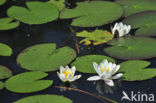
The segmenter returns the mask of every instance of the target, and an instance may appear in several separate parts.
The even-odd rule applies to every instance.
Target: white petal
[[[119,70],[120,66],[121,65],[117,65],[114,69],[113,74],[114,74]]]
[[[98,76],[93,76],[91,77],[90,77],[86,80],[91,81],[96,81],[102,79]]]
[[[60,66],[60,73],[62,73],[63,72],[65,68],[62,66]]]
[[[93,65],[94,69],[98,69],[98,64],[95,62],[93,62]]]
[[[106,80],[105,83],[110,86],[114,86],[114,82],[111,80]]]
[[[71,82],[72,82],[80,78],[81,76],[82,75],[77,75],[73,77],[70,81]]]
[[[124,75],[121,73],[118,74],[112,77],[112,79],[118,79]]]
[[[72,77],[73,76],[75,75],[76,67],[74,65],[71,69],[72,73]]]

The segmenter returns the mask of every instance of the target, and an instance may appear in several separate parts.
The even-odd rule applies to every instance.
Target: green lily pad
[[[4,66],[0,65],[0,79],[4,79],[8,78],[12,76],[12,71],[8,68]]]
[[[9,8],[7,12],[8,16],[10,16],[10,17],[18,20],[24,23],[29,24],[41,24],[45,23],[50,22],[57,19],[59,15],[59,13],[57,9],[54,5],[47,2],[31,1],[33,2],[26,2],[27,8],[22,7],[18,6],[13,6]]]
[[[156,4],[156,0],[116,0],[115,2],[120,5],[121,5],[122,9],[123,7],[124,13],[124,17],[129,16],[136,13],[146,11],[152,10],[156,10],[156,6],[155,6]]]
[[[4,87],[5,86],[3,82],[0,81],[0,89],[1,91]]]
[[[105,59],[106,59],[110,62],[115,62],[115,60],[109,57],[102,55],[85,55],[87,56],[82,56],[77,58],[71,65],[76,67],[77,71],[85,73],[96,73],[96,71],[95,71],[93,66],[93,62],[95,62],[99,64],[100,63]]]
[[[72,103],[72,101],[71,100],[67,98],[62,96],[56,95],[44,94],[46,95],[38,95],[26,97],[19,100],[13,103],[63,103],[61,102],[66,103]]]
[[[39,80],[48,76],[48,74],[47,73],[39,72],[24,72],[26,73],[22,73],[14,76],[8,79],[5,83],[6,88],[10,91],[18,93],[30,93],[39,91],[47,88],[52,85],[53,81],[51,80]]]
[[[11,22],[14,20],[10,18],[0,18],[0,30],[8,30],[13,29],[19,26],[19,22],[15,21],[17,22]]]
[[[132,61],[127,61],[120,64],[121,68],[120,67],[119,72],[124,72],[123,77],[125,78],[122,80],[129,81],[135,81],[146,80],[152,78],[156,76],[156,68],[145,68],[148,67],[150,64],[150,62],[138,60],[130,60]]]
[[[145,27],[156,26],[156,11],[145,11],[147,12],[143,12],[132,15],[128,17],[123,20],[124,23],[132,26],[133,29],[141,27]]]
[[[65,9],[65,3],[64,5],[65,0],[50,0],[49,3],[51,3],[55,5],[58,9],[59,10],[61,11],[64,7]]]
[[[129,59],[145,59],[149,58],[156,57],[156,50],[155,46],[156,42],[156,39],[145,37],[124,37],[126,38],[121,38],[115,39],[107,43],[113,46],[108,47],[104,49],[105,53],[113,57],[120,59],[128,60]]]
[[[17,58],[17,62],[19,65],[25,69],[35,71],[43,71],[45,72],[54,71],[60,68],[60,66],[65,66],[69,64],[70,62],[76,58],[76,52],[71,48],[67,46],[60,48],[56,49],[56,44],[54,43],[42,43],[44,44],[40,44],[32,46],[28,48],[27,48],[20,53]]]
[[[65,19],[74,18],[71,25],[75,26],[86,27],[90,27],[101,26],[108,23],[113,22],[115,20],[116,20],[121,17],[123,12],[121,7],[119,5],[112,2],[104,1],[89,1],[91,2],[86,1],[84,2],[78,2],[76,7],[72,9],[67,9],[67,8],[62,11],[60,15],[61,20],[62,19]]]
[[[6,1],[7,0],[0,0],[0,5],[3,5]]]
[[[12,50],[8,45],[1,43],[0,44],[0,56],[11,56],[12,52]]]
[[[92,32],[84,31],[77,33],[76,34],[77,37],[85,37],[85,39],[81,40],[80,43],[84,43],[84,45],[90,45],[93,40],[93,45],[96,45],[103,44],[111,40],[112,40],[113,36],[113,34],[105,30],[96,30]]]
[[[156,36],[156,26],[151,26],[149,27],[142,27],[135,32],[135,35],[138,36]]]

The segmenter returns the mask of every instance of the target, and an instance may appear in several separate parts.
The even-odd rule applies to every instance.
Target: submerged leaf
[[[0,56],[11,56],[12,52],[12,50],[8,45],[1,43],[0,44]]]
[[[48,74],[47,73],[39,72],[24,72],[26,73],[22,73],[14,76],[10,78],[5,82],[6,88],[10,91],[18,93],[29,93],[39,91],[47,88],[52,85],[53,81],[51,80],[39,80],[48,76]]]
[[[8,68],[4,66],[0,65],[0,79],[4,79],[8,78],[12,76],[12,71]]]
[[[56,7],[52,4],[45,2],[34,1],[30,2],[26,2],[27,8],[22,7],[18,6],[13,6],[9,8],[7,12],[8,16],[9,16],[22,22],[28,24],[41,24],[49,22],[57,19],[59,15],[59,13]]]
[[[76,67],[77,69],[77,71],[85,73],[96,73],[96,71],[95,71],[93,66],[93,62],[100,63],[105,59],[106,59],[110,62],[115,62],[115,60],[109,57],[102,55],[85,55],[87,56],[83,56],[76,58],[76,59],[71,65]]]
[[[127,61],[120,64],[121,68],[120,67],[119,72],[124,72],[123,76],[124,78],[123,80],[129,81],[133,81],[144,80],[152,78],[156,76],[156,68],[145,68],[150,65],[150,62],[138,60],[130,60],[132,61]]]
[[[121,59],[127,60],[128,59],[145,59],[149,58],[156,57],[156,50],[155,46],[156,42],[156,39],[145,37],[124,37],[126,38],[121,38],[115,39],[107,43],[113,46],[108,47],[104,49],[105,53],[111,56],[116,58]]]
[[[64,7],[65,9],[65,3],[64,5],[65,0],[50,0],[49,3],[51,3],[57,7],[59,11],[60,10],[61,11]]]
[[[131,15],[139,12],[152,10],[156,10],[156,6],[155,6],[156,4],[156,0],[116,0],[115,2],[120,5],[121,5],[122,9],[123,7],[124,13],[125,18],[126,16],[130,16]]]
[[[67,98],[62,96],[56,95],[44,94],[46,95],[36,95],[23,98],[13,103],[63,103],[61,102],[66,103],[72,103],[72,101],[71,100]]]
[[[67,8],[62,11],[60,15],[61,20],[62,19],[66,19],[73,18],[72,26],[73,24],[73,26],[88,27],[103,26],[102,25],[115,21],[113,20],[116,20],[121,17],[122,13],[123,13],[122,8],[118,5],[112,2],[104,1],[89,1],[91,2],[86,1],[84,2],[78,2],[76,7],[72,9],[67,9]]]
[[[90,45],[91,43],[91,41],[93,41],[93,45],[97,45],[102,44],[111,40],[112,40],[113,36],[114,35],[109,32],[105,30],[105,31],[100,30],[96,30],[92,32],[84,31],[80,32],[75,35],[78,37],[85,37],[85,39],[81,40],[80,43],[84,43],[84,45]]]
[[[14,20],[10,18],[0,18],[0,30],[8,30],[13,29],[19,26],[19,22],[15,21],[17,22],[11,22]]]
[[[17,62],[19,65],[25,69],[35,71],[43,71],[45,72],[54,71],[60,68],[60,66],[65,66],[69,64],[70,62],[76,58],[76,52],[71,48],[67,46],[60,48],[56,49],[56,44],[54,43],[42,43],[44,44],[40,44],[32,46],[28,48],[27,48],[20,53],[17,58]]]

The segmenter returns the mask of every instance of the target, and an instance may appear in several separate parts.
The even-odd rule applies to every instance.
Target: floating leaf
[[[0,0],[0,5],[3,5],[6,1],[7,0]]]
[[[47,88],[52,85],[53,81],[51,80],[39,80],[48,76],[48,74],[47,73],[39,72],[24,72],[26,73],[22,73],[14,76],[10,78],[5,82],[6,88],[10,91],[18,93],[29,93],[39,91]]]
[[[143,12],[132,15],[124,19],[123,22],[127,24],[132,26],[133,30],[135,28],[143,27],[156,26],[156,11],[145,11],[147,12]]]
[[[11,22],[14,20],[10,18],[0,18],[0,30],[6,30],[13,29],[19,26],[19,22]]]
[[[24,23],[31,24],[41,24],[49,22],[57,19],[59,14],[58,10],[57,9],[54,5],[51,4],[46,2],[33,1],[31,2],[26,2],[27,8],[22,7],[18,6],[13,6],[8,9],[7,14],[11,17],[20,21]]]
[[[26,97],[19,100],[13,103],[63,103],[61,102],[66,103],[71,103],[73,102],[69,99],[62,96],[57,95],[53,95],[48,94],[44,95],[38,95]]]
[[[64,19],[73,18],[74,18],[72,24],[73,26],[90,27],[101,26],[108,23],[113,22],[115,20],[116,20],[121,17],[122,13],[123,13],[122,8],[118,5],[112,2],[104,1],[89,1],[91,2],[86,1],[84,2],[78,2],[76,8],[71,9],[67,9],[67,8],[62,11],[60,15],[60,18]]]
[[[132,59],[145,59],[149,58],[156,57],[156,50],[155,46],[156,42],[156,39],[143,37],[124,37],[126,38],[121,38],[115,39],[107,43],[113,46],[109,47],[108,47],[104,49],[105,53],[113,57],[120,59],[125,59],[123,60]]]
[[[4,87],[4,83],[0,81],[0,89],[1,91]]]
[[[152,78],[156,76],[156,68],[145,68],[150,65],[150,62],[138,60],[130,60],[132,61],[127,61],[120,64],[121,68],[120,67],[119,72],[124,72],[124,76],[123,74],[124,80],[129,81],[145,80],[148,79]]]
[[[50,0],[49,3],[51,3],[55,5],[58,9],[59,10],[61,11],[64,7],[65,9],[65,3],[64,5],[65,0]]]
[[[114,59],[111,58],[103,55],[85,55],[87,56],[82,56],[77,58],[71,65],[76,67],[78,71],[85,73],[96,73],[93,66],[93,62],[100,63],[105,59],[106,59],[110,62],[115,62]]]
[[[91,43],[91,41],[93,41],[93,45],[97,45],[102,44],[111,40],[112,40],[113,36],[111,33],[105,30],[104,31],[100,30],[96,30],[92,32],[84,31],[77,33],[76,36],[81,37],[85,37],[85,39],[81,40],[80,43],[84,43],[84,45],[90,45]]]
[[[60,66],[65,66],[69,64],[70,62],[76,58],[76,54],[74,50],[71,48],[67,46],[57,49],[56,48],[56,44],[54,43],[42,43],[44,44],[40,44],[32,46],[28,48],[27,48],[20,53],[17,58],[17,61],[20,66],[28,70],[36,71],[43,71],[45,72],[54,71],[60,68]]]
[[[6,67],[1,65],[0,66],[0,79],[4,79],[8,78],[12,76],[12,71]]]
[[[0,44],[0,56],[11,56],[12,52],[12,50],[8,45],[1,43]]]
[[[156,36],[156,26],[150,26],[148,27],[142,27],[135,32],[135,35],[138,36]]]
[[[156,3],[156,0],[116,0],[115,2],[119,4],[120,6],[121,4],[121,8],[122,7],[124,11],[124,15],[125,17],[139,12],[152,10],[156,10],[156,5],[155,7]]]

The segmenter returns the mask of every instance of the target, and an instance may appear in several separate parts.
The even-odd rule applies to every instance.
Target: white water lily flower
[[[120,38],[121,37],[122,37],[126,35],[130,32],[131,28],[131,26],[130,25],[126,25],[121,22],[119,23],[115,23],[114,27],[112,29],[112,33],[114,36],[117,30],[118,33]]]
[[[87,80],[90,81],[104,80],[106,84],[110,86],[114,86],[114,81],[113,83],[112,79],[118,79],[119,78],[124,74],[120,73],[114,76],[113,75],[119,70],[120,66],[121,65],[117,65],[107,61],[105,58],[102,63],[101,62],[99,66],[96,62],[93,62],[93,65],[95,70],[98,74],[98,76],[93,76],[88,78]]]
[[[61,81],[66,82],[72,82],[80,78],[81,76],[82,75],[78,75],[74,76],[75,74],[76,69],[74,65],[71,69],[67,66],[64,68],[62,65],[60,68],[60,74],[58,71],[57,74]]]

